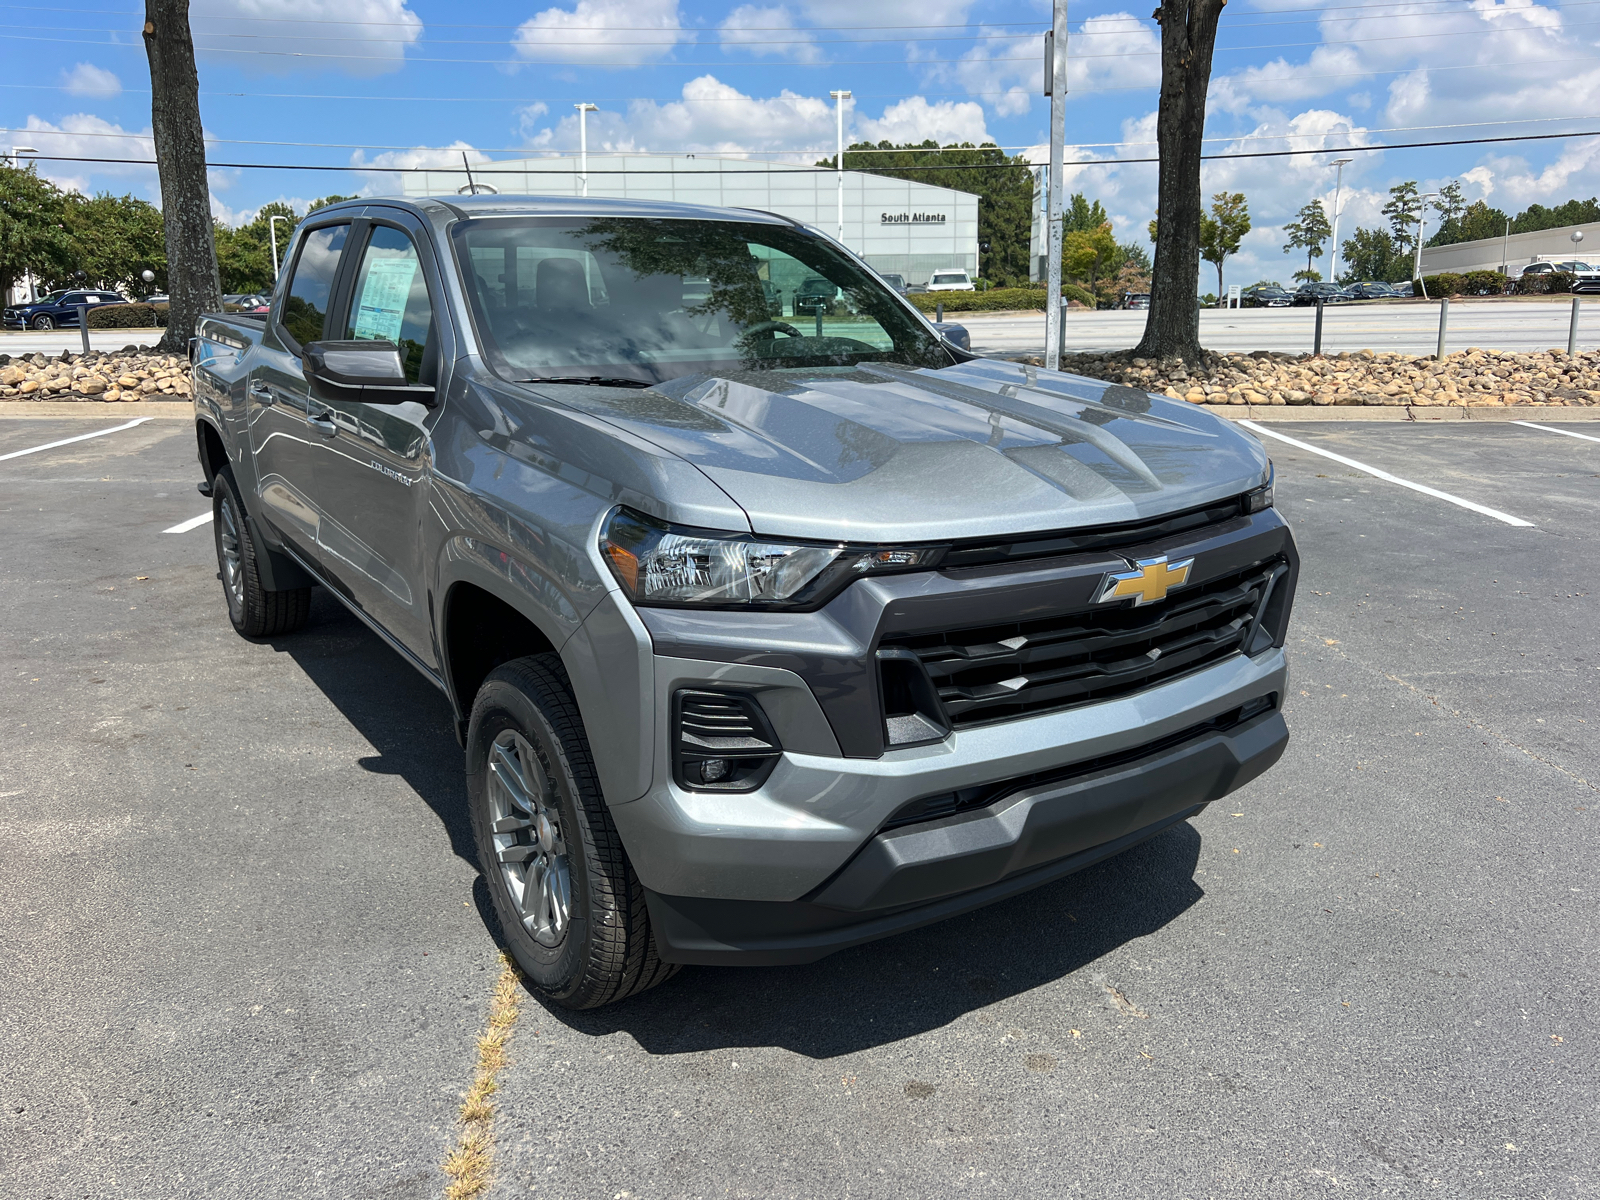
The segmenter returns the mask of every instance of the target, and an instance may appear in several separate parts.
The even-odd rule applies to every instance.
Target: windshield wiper
[[[645,389],[654,386],[652,382],[630,378],[591,376],[563,376],[561,377],[536,377],[514,380],[519,383],[550,383],[633,388]]]

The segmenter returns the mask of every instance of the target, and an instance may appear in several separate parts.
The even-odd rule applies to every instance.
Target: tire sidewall
[[[590,957],[591,873],[592,839],[579,810],[578,783],[558,734],[536,700],[510,681],[491,676],[479,691],[469,726],[466,751],[467,782],[472,826],[481,869],[508,948],[531,982],[558,1001],[574,994],[584,981]],[[525,928],[502,875],[490,829],[492,819],[487,792],[489,752],[496,738],[507,729],[517,730],[548,763],[554,782],[567,847],[572,896],[570,924],[560,945],[553,948],[540,945]]]
[[[246,608],[248,604],[251,576],[248,565],[253,553],[243,512],[228,472],[218,472],[213,482],[213,532],[219,570],[230,622],[241,635],[246,631]],[[228,586],[222,544],[223,522],[221,513],[225,504],[232,508],[240,542],[240,566],[244,595],[241,602],[236,606],[234,594]]]

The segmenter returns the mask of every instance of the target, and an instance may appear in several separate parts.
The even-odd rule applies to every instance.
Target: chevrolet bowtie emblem
[[[1156,558],[1135,560],[1136,570],[1108,573],[1096,603],[1106,603],[1132,598],[1136,607],[1164,600],[1171,589],[1181,586],[1187,582],[1194,561],[1192,557],[1172,564],[1163,556]]]

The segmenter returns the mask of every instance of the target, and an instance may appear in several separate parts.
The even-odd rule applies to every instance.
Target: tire
[[[216,475],[212,486],[214,539],[230,622],[240,635],[251,638],[272,637],[291,633],[301,628],[309,618],[311,587],[269,591],[261,585],[256,549],[231,470],[225,467]]]
[[[53,319],[46,315],[40,315],[35,318],[32,324],[34,329],[40,331],[52,331],[55,327],[55,323]]]
[[[554,1002],[571,1009],[588,1009],[616,1002],[660,984],[677,972],[677,966],[660,960],[650,926],[642,888],[629,863],[599,787],[581,718],[560,659],[552,653],[517,659],[492,671],[476,695],[467,734],[466,765],[471,818],[479,859],[508,950],[529,981]]]

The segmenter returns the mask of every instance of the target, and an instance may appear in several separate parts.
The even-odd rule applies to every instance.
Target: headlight
[[[805,608],[819,606],[858,576],[931,567],[943,553],[944,547],[889,548],[779,542],[753,536],[672,526],[623,507],[613,511],[601,533],[600,549],[617,580],[636,605],[726,608]]]
[[[1275,468],[1269,459],[1268,480],[1266,484],[1245,494],[1243,498],[1243,508],[1246,515],[1257,513],[1274,506],[1274,490]]]

